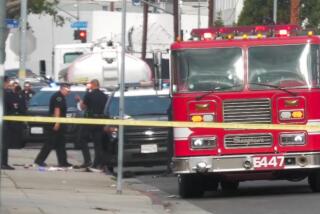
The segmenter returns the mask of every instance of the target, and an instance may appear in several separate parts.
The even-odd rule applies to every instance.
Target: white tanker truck
[[[83,54],[79,56],[70,64],[61,69],[55,69],[55,79],[58,81],[65,81],[73,83],[85,83],[94,78],[99,80],[102,87],[116,87],[119,83],[121,60],[121,48],[119,45],[115,45],[110,42],[105,46],[96,46],[98,45],[87,46],[85,51],[81,46],[81,51]],[[152,71],[147,63],[134,55],[129,54],[125,54],[125,83],[135,83],[152,81],[153,78]],[[68,55],[68,51],[63,51],[64,56]],[[73,54],[77,52],[77,49],[72,49]],[[56,55],[56,58],[59,62],[59,56]]]

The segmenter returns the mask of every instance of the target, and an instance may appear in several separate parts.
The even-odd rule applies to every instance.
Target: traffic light
[[[74,40],[81,40],[82,43],[86,43],[87,39],[87,31],[85,30],[75,30],[74,33]]]

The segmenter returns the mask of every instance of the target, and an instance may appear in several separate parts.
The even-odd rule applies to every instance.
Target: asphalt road
[[[176,211],[183,207],[191,205],[197,207],[201,210],[216,214],[320,214],[320,193],[312,193],[307,183],[306,179],[298,182],[282,181],[249,181],[240,183],[239,189],[236,193],[226,194],[220,191],[216,192],[206,192],[205,197],[184,200],[179,197],[178,192],[177,177],[172,174],[165,176],[164,173],[165,167],[141,168],[124,168],[124,181],[136,189],[140,190],[153,198],[154,202],[170,207],[175,207]],[[179,213],[171,209],[170,213]]]
[[[312,193],[305,178],[305,180],[299,182],[281,181],[249,181],[240,183],[239,189],[236,193],[228,194],[220,192],[206,192],[203,198],[189,199],[186,201],[202,209],[215,214],[320,214],[320,193]],[[158,174],[137,174],[136,177],[141,182],[154,188],[154,193],[163,200],[173,200],[177,202],[184,200],[178,197],[177,177],[172,175],[166,176],[162,176]],[[157,188],[161,191],[155,191]]]

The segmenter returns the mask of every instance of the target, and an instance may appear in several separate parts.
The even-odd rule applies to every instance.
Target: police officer
[[[99,81],[96,79],[94,79],[90,81],[91,87],[91,92],[87,93],[84,97],[83,101],[79,102],[81,103],[81,108],[82,110],[86,110],[89,118],[103,118],[104,116],[103,112],[104,110],[105,105],[109,97],[105,94],[99,89],[100,87]],[[91,168],[98,169],[102,167],[103,151],[102,142],[103,126],[99,125],[93,125],[89,127],[92,134],[94,146],[95,157],[92,165]]]
[[[90,126],[86,125],[79,125],[79,131],[78,142],[83,155],[84,163],[79,166],[75,166],[75,168],[86,168],[92,165],[91,157],[88,145],[89,140],[90,136]],[[86,85],[86,92],[84,96],[88,96],[86,94],[91,92],[91,85],[92,84],[88,83]],[[80,106],[76,108],[79,108],[81,109],[81,98],[80,96],[76,96],[75,98]],[[88,116],[88,112],[86,108],[83,112],[83,116],[87,118]]]
[[[44,144],[34,162],[40,166],[47,166],[45,162],[46,159],[50,153],[53,148],[54,150],[55,148],[59,167],[68,167],[73,166],[67,162],[67,156],[65,146],[65,141],[64,137],[65,127],[63,124],[57,123],[52,124],[54,125],[49,126],[48,135],[48,140]],[[67,84],[60,84],[60,90],[52,95],[50,99],[49,108],[49,115],[55,117],[66,117],[67,106],[65,97],[69,94],[70,90],[70,86]]]
[[[35,91],[33,91],[31,86],[30,82],[26,81],[24,84],[23,95],[26,102],[27,104],[29,101],[35,93]]]
[[[12,130],[11,130],[7,121],[3,121],[3,138],[1,162],[1,169],[8,170],[14,170],[14,168],[8,164],[8,151],[10,139],[10,136],[12,136]],[[8,76],[5,76],[4,79],[4,115],[9,115],[10,104],[13,96],[13,92],[11,88],[10,87],[10,80]]]
[[[22,93],[22,89],[20,85],[19,84],[14,87],[12,95],[10,101],[8,112],[9,115],[25,115],[27,109],[26,102]],[[19,148],[23,147],[23,141],[22,137],[23,133],[23,129],[24,123],[20,122],[10,121],[8,124],[9,128],[11,133],[12,131],[12,135],[10,135],[10,143],[11,147],[9,148]]]

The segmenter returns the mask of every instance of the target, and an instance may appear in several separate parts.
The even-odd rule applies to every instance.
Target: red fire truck
[[[301,30],[298,26],[290,25],[275,25],[273,26],[254,26],[244,27],[197,29],[192,32],[193,38],[188,41],[178,41],[171,45],[171,66],[172,116],[174,121],[210,122],[264,124],[268,127],[272,124],[307,124],[320,125],[320,88],[320,37]],[[237,128],[221,128],[217,129],[203,128],[174,128],[173,163],[173,171],[178,174],[179,186],[179,194],[183,197],[199,197],[207,190],[216,191],[219,186],[224,191],[236,191],[241,181],[264,179],[284,179],[292,181],[297,181],[307,178],[311,189],[315,192],[320,192],[320,132],[304,130],[291,130],[247,129],[244,125]]]

